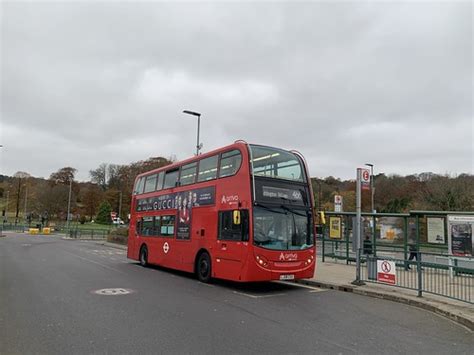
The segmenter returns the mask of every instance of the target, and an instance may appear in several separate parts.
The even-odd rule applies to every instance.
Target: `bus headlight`
[[[256,258],[257,263],[261,266],[266,267],[268,265],[268,261],[265,257],[257,255]]]

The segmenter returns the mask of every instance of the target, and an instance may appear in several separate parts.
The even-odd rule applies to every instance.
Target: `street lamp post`
[[[67,214],[67,230],[69,230],[70,216],[70,209],[71,199],[72,183],[72,179],[70,176],[69,187],[68,205]]]
[[[121,216],[122,202],[122,191],[120,191],[119,194],[119,209],[118,213],[119,221],[121,220]]]
[[[196,151],[196,155],[199,155],[199,151],[202,147],[202,145],[199,140],[200,130],[200,121],[201,113],[196,112],[187,110],[184,110],[183,113],[198,117],[197,136]]]
[[[26,225],[27,217],[27,205],[28,191],[27,187],[28,187],[25,183],[25,198],[24,213],[25,223]]]
[[[371,209],[372,213],[376,213],[374,203],[374,196],[375,192],[374,181],[373,169],[374,165],[370,163],[366,163],[365,165],[370,167],[371,169],[370,185],[371,187]]]
[[[6,198],[5,215],[4,222],[8,222],[8,213],[9,197],[9,191],[8,189]]]

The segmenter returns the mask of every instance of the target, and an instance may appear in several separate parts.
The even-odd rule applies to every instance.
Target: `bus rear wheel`
[[[144,267],[148,266],[148,251],[146,246],[142,246],[142,247],[140,250],[140,258],[139,256],[140,265]]]
[[[211,279],[211,259],[208,253],[207,252],[203,252],[199,257],[197,265],[197,271],[196,269],[198,280],[204,283],[209,283]]]

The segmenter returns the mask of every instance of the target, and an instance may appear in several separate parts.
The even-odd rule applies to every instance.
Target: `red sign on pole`
[[[370,190],[370,171],[367,169],[361,168],[361,186],[362,190]]]
[[[395,285],[396,283],[396,267],[395,262],[391,261],[383,260],[377,260],[377,281],[380,282]]]

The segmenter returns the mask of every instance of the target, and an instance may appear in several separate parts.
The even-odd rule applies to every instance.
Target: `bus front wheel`
[[[148,251],[146,246],[144,244],[140,250],[140,255],[139,259],[140,263],[141,266],[146,267],[148,264]]]
[[[207,252],[203,252],[199,257],[197,265],[197,276],[199,280],[200,281],[204,283],[209,283],[211,279],[211,259],[208,253]]]

